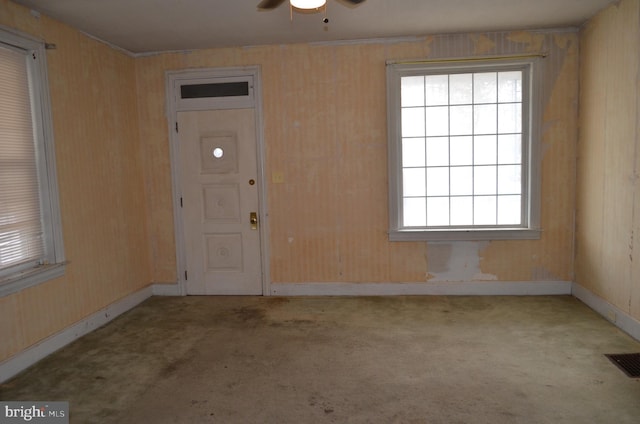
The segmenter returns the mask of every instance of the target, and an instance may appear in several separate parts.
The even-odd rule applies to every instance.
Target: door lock
[[[258,224],[258,220],[257,213],[255,212],[251,212],[250,215],[250,219],[251,229],[256,230],[257,230]]]

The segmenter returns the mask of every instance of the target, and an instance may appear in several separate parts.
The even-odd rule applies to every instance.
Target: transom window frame
[[[0,46],[24,54],[27,66],[35,152],[35,163],[38,175],[38,187],[42,228],[42,235],[44,242],[44,252],[39,259],[19,264],[0,270],[0,298],[64,275],[66,263],[64,250],[58,191],[54,138],[49,92],[46,57],[46,47],[44,42],[21,32],[0,25]]]
[[[386,65],[387,87],[388,156],[389,236],[390,241],[450,241],[539,239],[541,234],[540,221],[540,128],[542,92],[542,55],[530,56],[449,59],[445,60],[401,62],[388,61]],[[520,226],[412,227],[403,226],[402,114],[401,109],[401,78],[407,76],[417,76],[506,71],[523,70],[523,92],[528,93],[523,96],[523,109],[522,128],[523,137],[522,154],[522,194],[523,198],[522,221]]]

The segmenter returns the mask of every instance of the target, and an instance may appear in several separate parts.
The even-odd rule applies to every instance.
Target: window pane
[[[408,168],[403,170],[403,197],[416,196],[426,196],[425,168]]]
[[[249,94],[249,83],[246,81],[242,82],[213,83],[203,84],[199,84],[183,85],[180,87],[182,99],[191,99],[217,97],[248,96]]]
[[[469,135],[473,134],[473,106],[452,106],[450,109],[450,117],[451,121],[450,126],[450,135]]]
[[[434,75],[432,76],[426,76],[426,106],[441,105],[448,105],[448,75]]]
[[[403,225],[406,227],[422,227],[426,226],[426,198],[405,198],[403,204]]]
[[[502,103],[511,102],[522,102],[522,71],[513,71],[511,72],[500,72],[498,75],[498,102]]]
[[[447,136],[449,131],[448,118],[449,107],[427,107],[426,110],[426,132],[428,136]]]
[[[450,162],[451,165],[471,165],[473,162],[473,141],[472,137],[451,137],[450,140],[451,147]]]
[[[445,166],[449,165],[449,139],[446,137],[433,137],[431,138],[427,138],[426,155],[426,161],[428,166]]]
[[[528,152],[531,147],[528,132],[531,108],[522,102],[528,95],[529,62],[515,61],[469,62],[469,68],[462,68],[460,62],[448,66],[441,64],[424,66],[422,76],[414,76],[421,69],[418,65],[398,66],[402,99],[402,106],[393,113],[400,112],[401,136],[402,152],[401,174],[393,177],[394,187],[398,178],[403,178],[402,191],[394,201],[404,225],[418,231],[433,227],[444,228],[451,226],[460,228],[528,225],[528,213],[524,213],[523,205],[528,209],[528,188],[522,185],[529,182]],[[537,207],[533,216],[537,223]]]
[[[496,104],[490,105],[479,105],[474,106],[474,134],[495,134],[497,129],[497,115]]]
[[[454,197],[450,199],[450,218],[451,220],[450,225],[473,225],[473,197]]]
[[[498,132],[502,134],[509,133],[520,133],[522,130],[522,108],[520,103],[512,103],[510,104],[502,104],[498,105]]]
[[[449,167],[440,167],[438,168],[427,168],[427,196],[445,196],[449,195]]]
[[[498,194],[521,194],[521,166],[517,165],[505,165],[498,167]]]
[[[402,137],[425,137],[425,113],[424,108],[402,108]]]
[[[423,106],[424,104],[425,89],[423,76],[413,76],[409,77],[401,77],[401,107],[416,106]]]
[[[483,103],[496,103],[497,99],[497,75],[494,71],[489,73],[477,73],[473,75],[474,85],[474,104]]]
[[[414,167],[425,166],[425,143],[424,138],[404,138],[402,141],[402,163],[403,167]]]
[[[497,187],[496,186],[496,166],[478,166],[474,168],[474,194],[479,195],[496,194]]]
[[[427,226],[444,226],[449,225],[449,197],[438,197],[434,198],[427,198]]]
[[[498,196],[498,218],[497,225],[521,225],[521,196]]]
[[[473,167],[454,167],[450,169],[450,179],[451,195],[473,195]]]
[[[496,225],[497,221],[496,212],[496,196],[481,196],[479,197],[474,197],[474,225]]]
[[[474,164],[478,165],[493,164],[497,164],[497,140],[496,136],[492,135],[490,136],[478,136],[474,137]]]
[[[450,76],[450,104],[472,104],[473,100],[473,85],[472,74],[454,74]]]
[[[522,144],[521,135],[500,135],[498,138],[498,164],[517,164],[521,163],[521,148]]]

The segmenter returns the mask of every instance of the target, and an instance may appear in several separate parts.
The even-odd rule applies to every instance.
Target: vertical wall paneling
[[[638,178],[638,127],[639,123],[638,92],[640,17],[640,3],[636,0],[624,0],[611,6],[592,19],[581,32],[580,115],[580,132],[578,156],[576,259],[576,282],[636,319],[640,318],[640,279],[637,242],[640,218]]]
[[[448,250],[473,257],[473,268],[464,275],[507,281],[571,281],[573,274],[573,233],[577,123],[578,33],[567,31],[528,31],[430,36],[421,40],[383,43],[323,43],[215,49],[141,57],[136,60],[140,129],[149,215],[153,281],[170,282],[176,280],[175,247],[172,235],[171,196],[168,137],[162,101],[165,71],[190,68],[259,65],[262,71],[264,100],[263,104],[270,228],[271,281],[277,283],[335,282],[339,283],[418,282],[445,278],[458,259],[447,255],[430,255],[428,251],[437,245],[420,242],[389,242],[387,235],[388,212],[387,199],[385,65],[387,60],[489,56],[545,53],[544,91],[542,216],[543,234],[541,240],[456,244]]]
[[[56,50],[47,50],[47,56],[64,244],[68,264],[65,276],[0,299],[0,361],[7,358],[64,329],[97,311],[149,285],[150,275],[146,202],[138,133],[139,124],[136,87],[135,59],[87,37],[76,30],[43,16],[33,16],[28,9],[5,0],[0,0],[0,24],[56,44]]]

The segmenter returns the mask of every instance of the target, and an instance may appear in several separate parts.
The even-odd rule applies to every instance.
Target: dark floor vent
[[[627,354],[605,354],[606,357],[619,368],[629,377],[634,378],[640,378],[640,353],[631,353]]]

